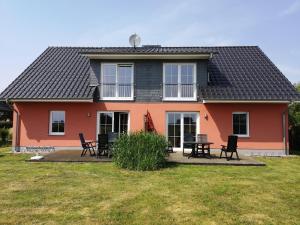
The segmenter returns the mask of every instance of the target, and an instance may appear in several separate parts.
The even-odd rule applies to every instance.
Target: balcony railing
[[[190,100],[196,100],[196,84],[194,83],[192,84],[165,84],[163,85],[164,99],[177,100],[175,99]],[[113,98],[111,99],[118,98],[129,99],[133,98],[133,89],[134,85],[132,84],[124,84],[108,83],[104,83],[106,84],[101,84],[101,97],[104,98],[108,99]]]
[[[191,99],[196,97],[196,84],[164,84],[164,98],[176,98]]]
[[[174,98],[178,97],[178,86],[180,85],[176,84],[165,84],[164,87],[165,92],[164,96],[167,97]]]
[[[193,84],[181,84],[181,97],[184,98],[190,98],[194,97],[194,89],[195,85]]]
[[[133,84],[114,84],[116,83],[110,84],[106,83],[101,85],[102,93],[102,97],[105,98],[131,98],[132,96],[132,92]]]
[[[102,93],[102,97],[116,97],[116,84],[103,84],[101,85]]]
[[[131,96],[132,92],[132,84],[118,84],[118,97],[133,97]]]

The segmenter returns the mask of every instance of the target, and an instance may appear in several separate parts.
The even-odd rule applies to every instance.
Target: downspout
[[[287,137],[286,132],[287,132],[286,127],[286,114],[288,111],[289,110],[285,110],[284,112],[283,110],[282,117],[283,135],[283,139],[284,147],[285,155],[289,155],[289,150],[287,144],[287,139],[286,135]]]
[[[10,104],[8,99],[5,100],[6,103],[12,110],[13,111],[16,113],[16,119],[15,124],[16,122],[15,138],[15,143],[13,143],[14,151],[20,152],[19,151],[19,146],[17,146],[19,142],[19,112],[11,105]]]

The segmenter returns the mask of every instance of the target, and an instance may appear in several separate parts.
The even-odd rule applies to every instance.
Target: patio
[[[219,158],[216,154],[212,154],[210,159],[204,158],[189,158],[182,155],[182,152],[175,152],[169,154],[167,161],[171,163],[187,164],[202,165],[223,165],[246,166],[265,166],[265,163],[257,161],[253,157],[240,156],[240,160],[232,160],[228,161],[224,158]],[[99,162],[111,162],[113,159],[105,157],[98,158],[87,155],[84,157],[80,157],[81,151],[75,150],[59,150],[61,151],[50,152],[52,153],[45,154],[43,159],[39,160],[26,160],[29,162]]]

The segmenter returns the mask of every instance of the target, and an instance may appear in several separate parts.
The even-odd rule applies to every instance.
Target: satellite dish
[[[129,42],[131,46],[135,48],[135,47],[139,46],[141,42],[141,38],[136,34],[134,34],[129,37]]]

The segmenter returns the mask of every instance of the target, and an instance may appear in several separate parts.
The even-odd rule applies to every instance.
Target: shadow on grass
[[[166,166],[160,169],[174,168],[179,166],[179,163],[173,162],[166,162]]]

